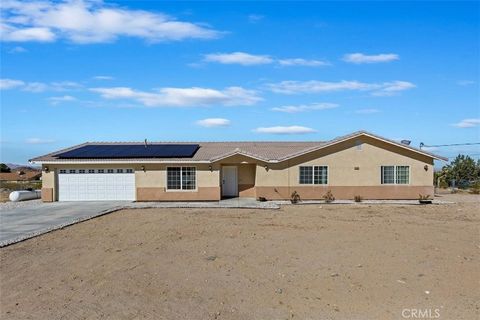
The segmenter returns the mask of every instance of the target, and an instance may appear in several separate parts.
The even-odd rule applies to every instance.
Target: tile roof
[[[158,144],[198,144],[201,146],[192,158],[141,158],[111,159],[117,162],[125,160],[129,162],[136,161],[140,161],[191,162],[212,162],[237,154],[241,154],[267,162],[278,162],[292,158],[346,140],[357,137],[361,135],[366,135],[429,156],[436,159],[447,160],[447,159],[416,148],[363,131],[359,131],[348,135],[343,136],[327,141],[278,141],[272,142],[260,141],[256,142],[252,141],[248,142],[148,142],[149,145]],[[145,142],[88,142],[45,155],[29,160],[33,162],[95,162],[100,159],[59,159],[56,155],[87,145],[143,145]],[[102,161],[109,161],[109,159],[105,159]]]

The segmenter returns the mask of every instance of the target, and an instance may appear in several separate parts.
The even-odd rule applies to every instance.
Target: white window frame
[[[410,171],[411,166],[409,165],[381,165],[380,168],[380,184],[383,185],[410,185],[411,183],[411,169]],[[408,169],[408,183],[397,183],[397,167],[407,167]],[[393,167],[393,183],[382,183],[383,179],[382,174],[383,176],[383,167]]]
[[[183,166],[167,166],[165,170],[165,188],[166,192],[198,192],[198,170],[196,166],[189,165],[185,165]],[[183,183],[182,176],[183,168],[195,168],[195,189],[183,189]],[[168,186],[168,169],[170,168],[180,168],[180,189],[169,189]]]
[[[321,186],[325,186],[329,185],[330,178],[329,177],[330,172],[329,167],[328,165],[302,165],[298,167],[298,184],[301,185],[308,185]],[[315,167],[325,167],[327,171],[327,180],[325,184],[317,183],[315,183]],[[311,167],[312,169],[312,183],[301,183],[300,180],[300,168],[303,167]]]

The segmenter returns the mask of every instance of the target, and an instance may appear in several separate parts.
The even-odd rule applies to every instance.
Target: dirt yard
[[[460,204],[419,206],[363,205],[308,205],[286,206],[280,210],[168,209],[149,209],[120,211],[8,247],[0,249],[1,319],[320,319],[414,319],[412,312],[429,311],[427,319],[478,319],[480,312],[480,237],[480,197],[470,195],[443,195],[442,200],[460,199]]]

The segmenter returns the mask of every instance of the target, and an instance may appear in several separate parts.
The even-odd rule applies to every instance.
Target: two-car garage
[[[58,170],[58,201],[97,201],[122,200],[135,201],[135,174],[133,169],[127,168],[105,168],[91,169],[62,169]]]

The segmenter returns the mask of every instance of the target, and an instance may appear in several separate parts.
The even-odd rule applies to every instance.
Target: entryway
[[[238,173],[237,166],[222,166],[222,178],[221,176],[222,182],[222,197],[238,197]]]

